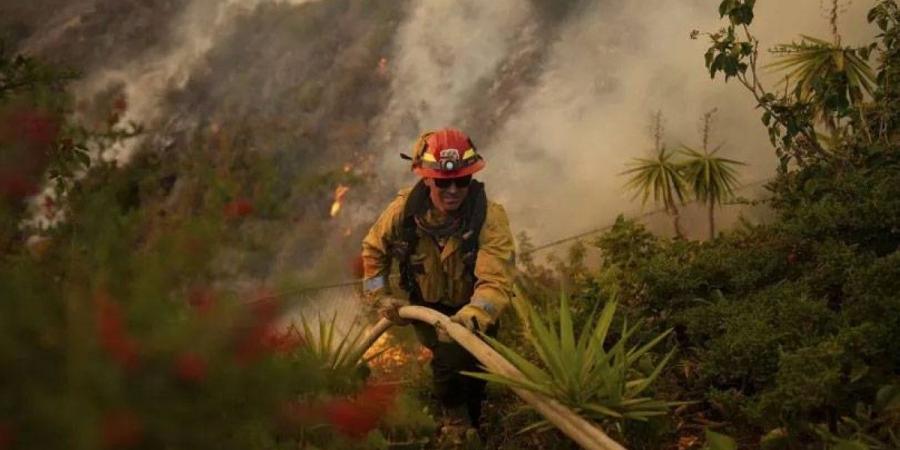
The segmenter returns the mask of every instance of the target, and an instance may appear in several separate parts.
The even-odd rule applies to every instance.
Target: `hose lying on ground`
[[[560,403],[543,395],[520,388],[511,388],[515,393],[551,423],[582,447],[589,450],[626,450],[623,446],[613,440],[597,427]],[[450,337],[473,355],[490,371],[514,379],[525,380],[522,373],[492,348],[465,327],[452,321],[446,316],[435,310],[420,306],[404,306],[399,309],[400,317],[424,322],[443,329]],[[386,319],[381,319],[360,342],[357,359],[393,324]]]

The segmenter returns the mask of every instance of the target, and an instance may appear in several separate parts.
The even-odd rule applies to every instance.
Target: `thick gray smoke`
[[[402,15],[372,3],[361,12],[361,3],[319,0],[315,10],[300,11],[309,0],[192,0],[185,2],[149,0],[145,4],[104,0],[75,1],[39,0],[59,7],[49,20],[37,23],[21,45],[27,52],[83,55],[85,75],[75,92],[85,100],[116,85],[129,100],[126,118],[158,131],[173,112],[172,93],[181,95],[177,113],[186,127],[207,123],[205,114],[222,110],[262,116],[282,127],[283,138],[270,138],[285,155],[286,167],[300,167],[308,174],[375,157],[373,167],[360,168],[378,174],[382,187],[375,194],[351,191],[335,231],[354,230],[369,224],[394,190],[415,181],[399,157],[421,130],[456,125],[470,132],[489,163],[481,178],[487,181],[490,195],[506,205],[515,232],[527,230],[539,243],[608,224],[619,212],[638,214],[643,207],[622,189],[625,164],[630,158],[648,155],[653,146],[648,130],[651,113],[664,112],[667,146],[698,145],[701,113],[718,107],[712,143],[724,143],[723,154],[749,163],[741,175],[743,182],[771,177],[775,158],[749,94],[736,84],[710,80],[701,59],[708,42],[688,39],[691,30],[715,31],[722,25],[716,14],[717,0],[647,0],[643,1],[579,0],[413,0],[395,5]],[[790,2],[759,2],[753,29],[766,48],[807,34],[828,39],[831,33],[822,0],[798,0]],[[875,32],[863,20],[873,1],[845,1],[839,27],[846,45],[867,43]],[[320,161],[306,168],[300,147],[329,151],[336,166],[323,168]],[[298,29],[331,22],[334,26],[313,36],[322,42],[295,41]],[[285,244],[284,267],[296,264],[294,244]],[[702,220],[686,219],[694,237],[703,235]],[[0,0],[0,11],[15,13],[26,6],[3,4],[15,0]],[[114,157],[126,158],[141,141],[133,140]],[[297,195],[312,220],[326,220]],[[253,15],[277,3],[281,12]],[[386,50],[380,42],[379,33],[390,33]],[[377,70],[386,89],[371,79]],[[295,13],[284,24],[275,19]],[[285,178],[301,171],[285,169]],[[774,74],[766,82],[774,87]]]
[[[80,83],[77,89],[84,97],[89,97],[113,85],[120,85],[129,105],[123,120],[152,126],[159,123],[165,113],[163,99],[168,92],[182,90],[193,74],[205,69],[204,58],[215,45],[217,40],[231,31],[237,18],[252,11],[262,3],[304,4],[315,0],[191,0],[170,25],[169,33],[157,46],[133,59],[125,61],[110,61],[110,64],[92,73]],[[126,141],[118,151],[106,156],[127,162],[134,150],[143,142],[139,138]],[[234,70],[240,70],[239,66],[235,64]]]
[[[693,0],[678,1],[652,0],[638,2],[589,2],[562,24],[557,39],[549,44],[538,81],[514,113],[496,127],[492,136],[474,136],[488,160],[488,167],[481,175],[493,196],[507,206],[515,230],[527,230],[540,242],[608,224],[620,212],[638,213],[642,206],[621,188],[625,179],[620,175],[630,157],[649,156],[654,144],[648,131],[651,113],[660,109],[664,113],[667,145],[698,145],[701,114],[715,107],[718,111],[712,143],[724,143],[723,155],[749,163],[740,176],[745,183],[773,175],[775,158],[750,95],[736,84],[710,80],[702,59],[707,40],[689,40],[691,30],[715,31],[721,26],[716,13],[717,2]],[[396,40],[394,101],[388,113],[389,135],[407,138],[402,144],[391,138],[384,165],[401,174],[405,168],[396,158],[421,128],[451,125],[472,112],[456,99],[477,97],[498,73],[490,71],[520,49],[513,47],[525,34],[539,32],[524,2],[503,1],[499,2],[421,2]],[[801,34],[830,38],[830,27],[820,0],[759,3],[753,30],[766,48],[795,39]],[[858,1],[845,6],[840,28],[846,44],[866,42],[874,33],[863,21],[871,2]]]
[[[398,149],[406,150],[417,135],[423,131],[452,124],[471,113],[466,101],[479,84],[494,77],[501,62],[514,50],[516,32],[526,26],[532,18],[528,3],[520,0],[502,0],[487,2],[476,0],[434,0],[415,3],[406,23],[400,27],[396,36],[394,56],[390,62],[392,97],[387,109],[379,119],[377,144],[391,150],[385,169],[396,171]]]

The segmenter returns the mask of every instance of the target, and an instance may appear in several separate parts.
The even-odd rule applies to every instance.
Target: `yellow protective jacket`
[[[477,307],[496,320],[511,300],[514,271],[514,244],[505,210],[500,204],[488,201],[485,219],[478,238],[478,249],[474,266],[474,280],[466,272],[461,250],[462,239],[458,236],[451,236],[441,250],[437,243],[421,229],[416,230],[419,237],[416,249],[412,253],[411,260],[412,264],[422,264],[425,272],[415,275],[425,303],[439,303],[449,306],[460,306],[468,304]],[[401,224],[405,204],[411,189],[403,189],[388,206],[371,228],[362,243],[362,257],[364,269],[364,290],[368,293],[383,289],[395,297],[406,297],[395,277],[390,277],[390,273],[397,273],[398,261],[392,261],[391,245],[401,240]],[[440,213],[432,208],[426,215],[426,219]]]

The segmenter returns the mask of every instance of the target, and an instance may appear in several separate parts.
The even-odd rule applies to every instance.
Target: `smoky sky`
[[[367,226],[398,188],[410,185],[416,180],[398,154],[406,151],[421,130],[457,125],[470,132],[489,164],[479,176],[487,183],[489,195],[506,206],[514,231],[527,231],[541,242],[608,224],[618,214],[650,210],[622,189],[625,179],[620,175],[630,158],[650,155],[653,145],[648,129],[652,112],[663,111],[666,146],[699,146],[700,118],[705,111],[718,108],[712,139],[724,155],[747,163],[740,176],[743,182],[771,177],[776,161],[751,96],[736,83],[710,79],[702,63],[707,39],[689,40],[691,30],[716,31],[722,24],[717,13],[718,0],[570,0],[420,0],[405,2],[387,49],[373,50],[353,42],[329,42],[336,55],[317,50],[316,58],[342,57],[317,83],[327,87],[341,71],[380,71],[387,80],[387,100],[375,115],[354,119],[365,144],[323,140],[337,167],[347,162],[376,175],[376,186],[364,193],[351,191],[337,233]],[[331,5],[335,0],[232,0],[148,1],[132,24],[114,20],[117,9],[138,8],[137,3],[88,0],[61,2],[42,1],[59,5],[50,18],[32,26],[33,34],[22,40],[23,49],[41,53],[74,53],[79,45],[100,49],[87,54],[84,77],[76,86],[76,95],[85,99],[118,84],[129,99],[128,118],[162,133],[173,114],[166,100],[171,93],[193,89],[204,79],[217,86],[206,102],[227,105],[239,98],[244,111],[277,110],[289,120],[303,115],[285,94],[298,73],[315,78],[317,73],[291,70],[291,47],[305,48],[310,42],[290,41],[290,33],[275,33],[276,22],[267,22],[268,29],[241,22],[261,7],[302,8],[311,4]],[[753,30],[764,48],[797,39],[802,34],[831,39],[825,1],[795,0],[790,2],[758,1]],[[247,59],[222,60],[210,66],[210,55],[228,54],[223,45],[239,46],[249,40],[233,34],[239,24],[252,32],[254,45],[265,47],[266,35],[284,42],[269,47],[285,51],[283,59],[275,54],[253,64],[272,65],[252,68],[272,75],[252,92],[235,92],[227,81],[241,78],[249,69]],[[876,33],[864,20],[872,1],[841,1],[840,31],[845,45],[862,45]],[[374,51],[383,64],[362,66],[356,56]],[[89,24],[91,33],[84,43],[66,33]],[[334,136],[334,117],[309,132]],[[135,139],[115,156],[124,159],[147,141]],[[334,24],[346,26],[349,19],[343,7],[334,9]],[[14,0],[1,0],[2,10],[19,11]],[[358,98],[327,98],[334,103],[342,99],[351,108]],[[766,73],[766,83],[774,88],[778,76]],[[111,10],[106,24],[95,12]],[[206,122],[194,118],[184,126],[200,126]],[[190,115],[193,110],[182,105],[179,114]]]
[[[401,182],[413,181],[395,157],[420,129],[453,125],[472,113],[466,100],[488,95],[490,83],[483,82],[497,76],[496,69],[526,45],[547,45],[538,81],[520,101],[517,110],[483,136],[473,136],[489,163],[481,177],[487,182],[489,193],[507,207],[514,229],[528,231],[540,241],[577,233],[610,222],[619,212],[638,213],[641,204],[621,189],[625,180],[620,174],[631,157],[650,156],[654,144],[648,130],[652,112],[663,111],[666,145],[699,147],[701,114],[717,107],[711,143],[723,146],[722,155],[747,162],[740,179],[746,183],[773,175],[775,158],[750,94],[736,83],[711,80],[703,65],[707,37],[689,40],[691,30],[716,31],[722,24],[717,15],[718,1],[681,0],[615,1],[588,2],[567,18],[549,42],[527,34],[541,32],[535,10],[526,2],[506,0],[493,2],[420,1],[396,40],[396,72],[392,108],[387,111],[385,141],[393,146],[386,151],[384,170],[394,170]],[[830,39],[831,33],[824,4],[817,0],[783,2],[758,2],[753,30],[764,48],[798,39],[801,33]],[[863,19],[872,2],[843,2],[839,25],[844,44],[863,44],[875,34]],[[775,74],[762,73],[770,86],[778,80]],[[767,54],[761,55],[763,64],[773,59]]]

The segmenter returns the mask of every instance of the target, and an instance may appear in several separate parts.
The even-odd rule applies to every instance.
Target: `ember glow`
[[[370,367],[376,375],[383,379],[391,379],[393,375],[401,373],[404,369],[412,365],[420,366],[429,361],[432,357],[431,353],[425,346],[417,345],[412,348],[398,344],[388,334],[384,334],[368,349],[363,358],[368,359]]]
[[[334,197],[334,201],[331,208],[330,215],[332,217],[336,217],[339,213],[342,207],[343,200],[350,188],[347,186],[339,185],[335,190]]]

